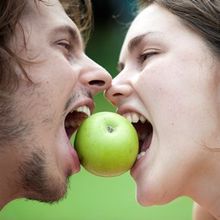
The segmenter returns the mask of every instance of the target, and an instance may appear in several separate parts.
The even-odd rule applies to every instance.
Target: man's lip
[[[93,112],[95,105],[93,99],[88,98],[86,99],[85,99],[82,101],[76,104],[75,108],[79,108],[78,107],[86,105],[90,110],[91,114]]]
[[[76,173],[80,171],[80,163],[79,158],[75,150],[71,144],[71,147],[68,149],[70,149],[70,153],[73,161],[72,170],[72,174]]]
[[[67,111],[66,112],[65,117],[66,117],[68,113],[69,113],[75,109],[76,109],[81,106],[87,106],[90,110],[91,114],[94,110],[95,106],[93,99],[89,98],[84,98],[83,100],[79,100],[76,104],[74,101],[74,105],[70,105]]]
[[[71,111],[75,110],[81,106],[87,106],[90,110],[91,114],[93,111],[95,106],[94,103],[93,99],[86,97],[85,99],[85,96],[82,100],[82,98],[77,101],[78,102],[73,102],[73,104],[70,104],[67,110],[65,111],[65,115],[64,120]],[[64,131],[66,135],[68,144],[69,146],[69,151],[72,159],[71,174],[72,174],[76,173],[80,171],[80,162],[77,154],[74,148],[70,142],[70,137],[69,139],[67,132],[66,134],[65,125],[64,127]]]

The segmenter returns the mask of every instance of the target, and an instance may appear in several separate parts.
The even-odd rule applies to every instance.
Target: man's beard
[[[51,203],[56,202],[65,196],[67,190],[68,180],[68,174],[65,180],[64,176],[62,180],[61,177],[53,176],[53,170],[49,173],[46,168],[47,168],[46,158],[44,152],[37,150],[30,155],[28,159],[22,163],[19,167],[19,173],[21,177],[21,181],[23,190],[24,190],[25,198],[33,200],[37,200],[43,202]]]

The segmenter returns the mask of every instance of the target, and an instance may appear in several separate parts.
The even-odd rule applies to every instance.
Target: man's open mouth
[[[129,113],[123,114],[123,116],[129,120],[132,123],[136,130],[138,135],[139,141],[139,150],[138,159],[143,156],[144,156],[145,153],[150,146],[152,139],[153,132],[153,128],[151,124],[144,116],[137,113],[131,112]]]
[[[85,119],[90,116],[91,112],[88,106],[84,105],[85,106],[81,106],[76,109],[75,109],[68,113],[65,119],[65,129],[68,137],[71,138],[71,137],[76,131]]]

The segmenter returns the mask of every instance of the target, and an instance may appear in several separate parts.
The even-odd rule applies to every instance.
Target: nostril
[[[94,86],[100,86],[100,87],[105,85],[105,81],[101,80],[93,80],[89,82],[89,85]]]
[[[114,97],[122,96],[122,93],[117,93],[113,94],[113,98]]]

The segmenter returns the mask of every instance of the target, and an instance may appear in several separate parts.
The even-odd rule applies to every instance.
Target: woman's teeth
[[[127,113],[123,114],[123,118],[124,117],[132,123],[137,123],[138,121],[142,121],[140,122],[145,123],[147,119],[142,115],[140,115],[136,113],[132,112],[133,113]]]
[[[144,156],[146,152],[143,151],[139,153],[137,157],[137,161],[138,160]]]
[[[123,118],[124,117],[132,123],[134,123],[134,125],[136,128],[137,131],[138,129],[139,140],[144,142],[144,141],[146,138],[148,134],[146,131],[143,132],[144,125],[147,120],[144,116],[134,112],[131,112],[123,114]],[[140,151],[139,155],[138,153],[137,160],[138,160],[144,156],[146,152],[146,151],[140,148],[142,151]],[[138,124],[139,120],[141,123],[142,124]]]

